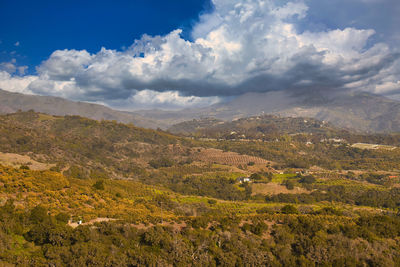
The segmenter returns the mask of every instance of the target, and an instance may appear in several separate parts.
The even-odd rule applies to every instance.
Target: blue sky
[[[170,109],[208,105],[250,92],[266,92],[274,90],[289,90],[366,91],[400,99],[400,0],[217,0],[201,1],[197,0],[143,1],[38,1],[0,0],[0,89],[31,94],[60,96],[68,99],[101,103],[116,108],[131,110],[156,107]]]
[[[98,52],[102,46],[111,49],[121,49],[132,44],[135,39],[139,39],[143,34],[156,35],[164,35],[177,28],[189,30],[197,18],[200,12],[207,12],[211,6],[210,1],[200,0],[170,0],[166,1],[152,0],[123,1],[119,0],[113,1],[108,0],[86,1],[71,0],[67,1],[41,0],[34,1],[28,0],[0,0],[0,50],[4,53],[0,54],[0,61],[6,61],[15,58],[22,64],[29,65],[31,71],[44,60],[54,51],[60,49],[85,49],[92,53]],[[14,45],[18,42],[19,46]]]

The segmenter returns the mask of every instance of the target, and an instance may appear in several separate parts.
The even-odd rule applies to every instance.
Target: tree
[[[47,211],[44,207],[39,205],[32,209],[30,213],[30,217],[29,217],[31,222],[35,224],[43,222],[49,217],[47,213]]]
[[[263,176],[261,174],[257,173],[253,173],[252,175],[251,173],[250,179],[258,181],[256,180],[262,180],[263,178]]]
[[[311,184],[315,182],[317,180],[311,175],[307,175],[309,176],[303,176],[300,180],[299,182],[302,183],[307,184]]]
[[[159,159],[154,159],[149,161],[149,165],[154,168],[157,169],[163,167],[172,167],[174,164],[174,162],[167,158],[163,157]]]
[[[70,217],[67,213],[61,212],[59,213],[55,216],[55,218],[57,221],[62,223],[67,224],[70,218]]]
[[[286,205],[281,208],[281,213],[286,214],[297,214],[299,213],[297,209],[297,208],[292,205]]]
[[[98,181],[94,184],[93,185],[94,188],[98,190],[103,190],[105,189],[103,180],[100,180]]]
[[[294,188],[294,182],[290,180],[286,180],[285,183],[286,188],[289,190],[293,190]]]

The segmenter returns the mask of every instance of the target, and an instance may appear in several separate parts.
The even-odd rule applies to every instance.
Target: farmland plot
[[[235,152],[225,152],[221,150],[217,149],[201,149],[199,148],[193,156],[195,160],[206,162],[237,166],[245,164],[246,165],[253,161],[256,164],[267,164],[269,161],[258,157],[246,155],[241,155]]]

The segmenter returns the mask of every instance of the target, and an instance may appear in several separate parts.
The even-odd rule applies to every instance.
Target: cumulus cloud
[[[371,92],[389,94],[399,90],[399,76],[400,72],[399,55],[385,43],[369,41],[377,33],[372,29],[360,29],[349,27],[316,31],[305,29],[300,32],[298,25],[307,18],[309,6],[301,1],[292,1],[279,5],[273,0],[213,0],[214,8],[211,13],[201,15],[191,34],[193,40],[186,40],[181,36],[182,31],[178,29],[164,36],[151,36],[145,35],[126,50],[120,51],[103,48],[96,54],[91,54],[84,50],[57,50],[37,68],[37,78],[28,77],[29,82],[24,91],[40,94],[55,95],[78,100],[99,101],[110,105],[133,109],[146,106],[171,108],[215,103],[224,97],[239,95],[248,92],[262,92],[285,89],[294,90],[309,88],[324,90],[366,90]],[[11,75],[9,83],[15,78]]]
[[[0,65],[0,70],[1,72],[5,72],[9,74],[13,74],[17,72],[17,70],[20,75],[24,75],[26,70],[29,68],[26,66],[19,66],[17,63],[16,59],[12,59],[11,61],[7,62],[1,62]]]
[[[51,54],[50,58],[42,63],[37,69],[40,76],[47,80],[62,81],[69,80],[74,78],[85,70],[91,62],[92,57],[88,52],[84,50],[80,51],[74,50],[57,50]]]
[[[150,90],[142,90],[134,94],[130,97],[124,100],[118,99],[100,103],[106,104],[112,107],[116,107],[120,109],[127,110],[132,109],[132,106],[138,109],[145,109],[149,107],[155,107],[155,108],[172,110],[181,109],[187,107],[203,107],[220,102],[221,99],[218,97],[206,97],[186,96],[182,96],[178,91],[172,91],[158,92]]]
[[[3,89],[8,91],[21,93],[32,94],[32,93],[28,88],[31,83],[38,79],[38,77],[36,76],[13,76],[9,73],[5,71],[0,71],[0,89]]]
[[[15,72],[17,68],[12,62],[4,62],[0,63],[0,70],[1,70],[5,72],[10,73],[10,74]]]

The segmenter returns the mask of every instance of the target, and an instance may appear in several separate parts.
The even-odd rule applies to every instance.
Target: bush
[[[70,216],[66,213],[61,212],[59,213],[55,216],[55,219],[59,222],[66,224],[67,224],[70,218]]]
[[[262,180],[263,178],[263,176],[261,174],[257,173],[253,173],[252,175],[251,173],[250,179],[253,180]]]
[[[20,168],[20,170],[30,170],[29,166],[25,165],[21,165]]]
[[[199,217],[194,218],[191,222],[192,227],[196,229],[203,228],[207,228],[208,224],[210,221],[209,217],[201,216]]]
[[[47,213],[47,210],[43,207],[39,205],[40,206],[37,206],[31,210],[29,219],[30,219],[31,222],[37,224],[35,223],[40,223],[44,221],[49,217]]]
[[[105,183],[101,180],[97,181],[94,185],[93,183],[93,188],[97,189],[98,190],[103,190],[105,189],[104,184]]]
[[[78,166],[74,165],[73,165],[66,171],[63,174],[69,177],[81,179],[85,179],[87,178],[87,174],[84,169]]]
[[[207,204],[213,205],[217,203],[217,201],[213,199],[209,199],[207,202],[209,203]]]
[[[288,190],[293,190],[294,188],[294,182],[289,180],[286,180],[285,183],[285,185]]]
[[[321,209],[314,212],[315,214],[326,215],[334,215],[339,216],[343,215],[343,212],[340,211],[332,207],[325,207]]]
[[[250,230],[253,234],[261,236],[264,232],[268,230],[268,225],[263,222],[258,222],[258,223],[251,225]]]
[[[307,176],[303,176],[300,180],[299,182],[302,183],[307,184],[311,184],[315,182],[316,181],[315,177],[311,176],[313,175],[309,175]]]
[[[286,205],[281,208],[281,213],[286,214],[297,214],[299,213],[297,209],[297,208],[292,205]]]
[[[174,164],[175,163],[171,160],[167,158],[161,158],[159,159],[154,159],[150,161],[149,160],[149,165],[154,168],[157,169],[163,167],[172,167]]]
[[[257,214],[275,214],[276,212],[277,211],[273,209],[275,208],[267,207],[263,207],[261,208],[256,210]]]

